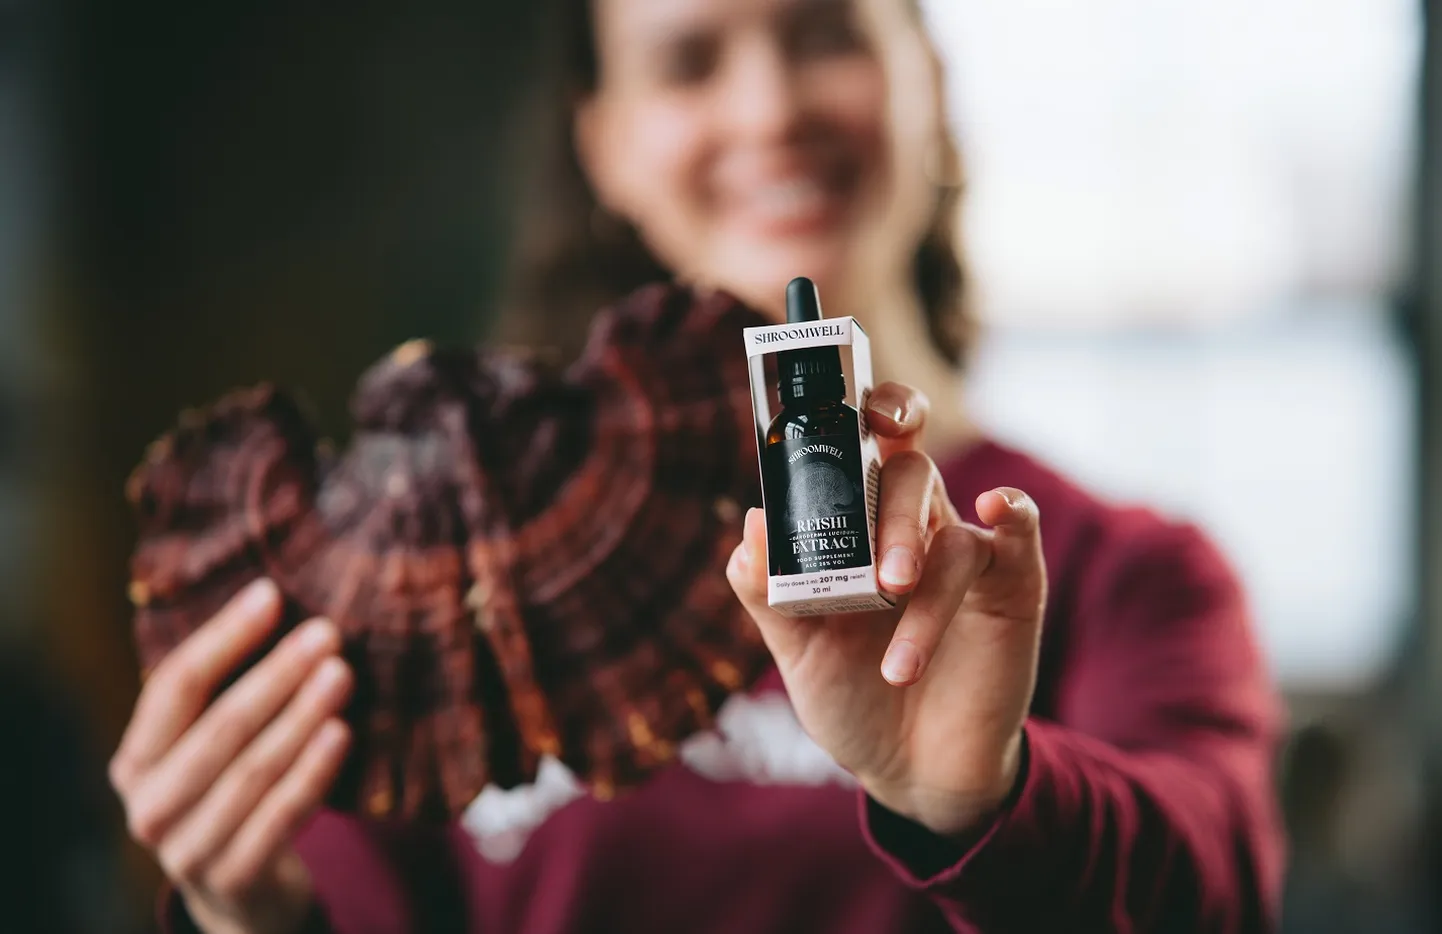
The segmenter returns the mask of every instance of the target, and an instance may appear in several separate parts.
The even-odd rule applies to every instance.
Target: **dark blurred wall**
[[[0,648],[18,652],[34,635],[33,622],[27,619],[32,608],[29,582],[34,572],[33,556],[27,547],[36,517],[29,494],[36,472],[36,415],[44,377],[44,361],[39,358],[35,302],[47,220],[48,188],[43,183],[45,157],[44,75],[48,33],[34,3],[0,0]]]
[[[43,559],[32,545],[43,508],[35,493],[46,466],[49,388],[53,371],[39,340],[39,289],[43,281],[53,187],[48,184],[51,157],[47,92],[54,32],[47,8],[32,0],[0,0],[0,711],[0,884],[0,930],[38,934],[125,931],[125,903],[111,800],[88,722],[65,683],[47,668],[42,644],[47,635],[40,609],[44,595],[34,584]]]
[[[181,408],[205,402],[232,386],[268,379],[305,391],[327,431],[343,435],[346,396],[361,370],[403,339],[424,335],[446,342],[472,341],[483,331],[505,260],[508,177],[515,151],[509,126],[526,80],[536,31],[535,4],[444,0],[398,3],[113,3],[94,0],[65,6],[57,72],[57,229],[47,283],[46,339],[59,364],[45,502],[41,614],[57,677],[78,700],[101,750],[112,748],[128,716],[137,685],[124,592],[132,526],[120,490],[148,441],[170,426]],[[147,860],[131,852],[139,893],[155,881]]]

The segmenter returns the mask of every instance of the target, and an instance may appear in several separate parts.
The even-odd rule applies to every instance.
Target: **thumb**
[[[752,507],[746,514],[743,540],[733,552],[727,568],[727,577],[740,601],[756,623],[774,659],[784,667],[801,653],[815,621],[804,618],[794,619],[783,616],[769,606],[767,588],[768,570],[766,528],[763,510]]]

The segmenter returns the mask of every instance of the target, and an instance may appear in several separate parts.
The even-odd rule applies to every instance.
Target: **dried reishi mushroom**
[[[681,740],[706,727],[725,696],[750,684],[767,663],[764,645],[725,581],[725,563],[741,536],[742,509],[759,501],[753,427],[741,330],[759,319],[727,296],[660,285],[645,288],[598,316],[581,359],[562,371],[515,353],[440,351],[421,341],[403,345],[363,377],[352,403],[356,434],[346,451],[330,454],[292,398],[267,386],[232,393],[153,444],[126,488],[140,520],[130,586],[141,665],[148,671],[242,586],[263,574],[274,579],[287,599],[283,632],[311,615],[326,615],[340,626],[357,687],[347,714],[356,738],[330,804],[382,816],[456,817],[490,781],[507,788],[534,778],[540,755],[557,755],[600,798],[634,785],[673,757]]]

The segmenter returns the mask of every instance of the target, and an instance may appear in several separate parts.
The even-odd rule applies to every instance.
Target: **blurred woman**
[[[727,574],[766,638],[776,670],[721,714],[727,742],[692,751],[636,793],[605,803],[559,792],[508,849],[494,830],[506,803],[483,795],[464,826],[435,831],[324,812],[310,820],[343,756],[348,737],[337,717],[350,688],[334,628],[320,621],[300,630],[208,707],[210,691],[276,624],[275,589],[256,585],[172,655],[150,679],[111,769],[137,837],[152,848],[179,892],[166,902],[169,925],[215,933],[396,931],[1262,931],[1274,926],[1283,851],[1271,797],[1270,765],[1279,719],[1235,577],[1199,533],[1145,511],[1104,504],[1030,458],[981,437],[968,420],[957,382],[969,335],[963,270],[953,242],[960,162],[946,130],[939,60],[911,0],[573,0],[563,5],[565,125],[537,200],[522,206],[532,229],[519,250],[513,338],[579,335],[591,310],[643,282],[668,276],[729,291],[779,320],[786,281],[800,274],[816,280],[829,315],[856,315],[872,335],[880,378],[868,414],[885,447],[878,550],[882,583],[908,601],[876,619],[784,620],[765,608],[762,522],[754,512]]]

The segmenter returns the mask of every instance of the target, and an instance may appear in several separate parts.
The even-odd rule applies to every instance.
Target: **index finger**
[[[928,397],[919,390],[901,383],[887,381],[874,387],[866,402],[865,413],[868,425],[877,436],[883,459],[900,450],[918,449],[930,406]]]
[[[280,596],[277,587],[266,578],[251,583],[225,605],[215,616],[200,627],[159,664],[141,692],[132,718],[113,761],[112,776],[119,779],[143,769],[160,758],[204,709],[218,684],[249,655],[262,645],[280,617]]]

